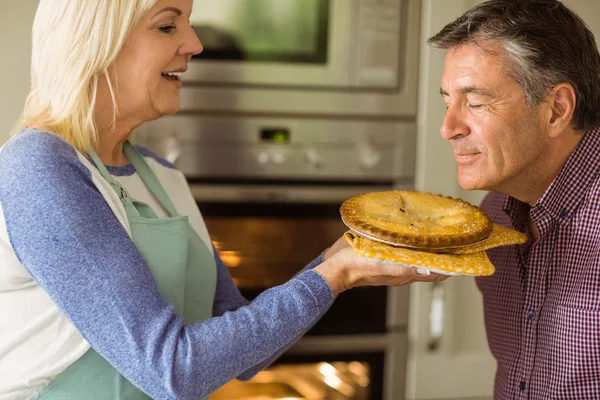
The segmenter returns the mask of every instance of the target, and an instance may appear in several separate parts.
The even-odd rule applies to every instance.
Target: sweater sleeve
[[[204,397],[228,381],[264,361],[283,348],[317,320],[333,299],[331,290],[323,278],[315,271],[306,271],[282,285],[265,291],[251,303],[194,325],[185,326],[170,304],[163,300],[145,262],[94,183],[90,172],[79,160],[73,148],[56,135],[28,129],[9,142],[0,153],[0,198],[11,244],[19,260],[95,350],[129,380],[152,398],[195,399]]]
[[[322,309],[318,318],[308,326],[291,341],[289,342],[282,348],[274,354],[264,361],[243,372],[243,373],[238,376],[238,379],[243,380],[249,380],[257,373],[271,364],[304,335],[322,316],[329,308],[331,304]],[[299,272],[299,275],[312,269],[324,261],[323,253],[309,263],[303,270]]]
[[[213,251],[216,264],[217,274],[217,283],[213,307],[213,316],[220,316],[229,311],[235,311],[241,307],[250,304],[242,295],[235,285],[227,267],[224,263],[217,249],[213,245]]]

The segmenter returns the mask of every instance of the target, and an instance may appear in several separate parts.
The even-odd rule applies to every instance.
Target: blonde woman
[[[181,78],[192,55],[202,51],[202,46],[188,22],[192,0],[40,0],[33,28],[32,88],[25,105],[22,128],[0,152],[0,399],[202,399],[232,378],[248,379],[300,337],[328,308],[336,294],[359,285],[401,285],[416,281],[434,281],[439,276],[418,276],[415,271],[383,265],[356,257],[340,240],[287,283],[266,291],[250,304],[239,294],[216,250],[211,245],[206,228],[182,174],[157,155],[129,143],[130,134],[139,124],[178,111]]]

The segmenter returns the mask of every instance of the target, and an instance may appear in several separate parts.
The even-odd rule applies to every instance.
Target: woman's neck
[[[133,118],[118,118],[113,120],[112,112],[96,113],[96,118],[98,129],[98,144],[96,151],[100,159],[105,165],[116,166],[128,165],[128,161],[123,152],[123,145],[131,136],[132,131],[144,122]],[[103,110],[111,110],[107,107],[104,107]]]
[[[123,152],[123,145],[129,136],[129,135],[104,134],[100,133],[98,146],[96,150],[99,158],[105,165],[114,166],[120,166],[128,164],[128,161]]]

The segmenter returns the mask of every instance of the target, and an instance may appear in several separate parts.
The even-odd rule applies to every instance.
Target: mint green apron
[[[109,182],[120,198],[128,217],[133,241],[147,263],[163,298],[174,305],[176,313],[183,318],[185,324],[190,325],[211,317],[216,285],[216,265],[213,254],[191,226],[187,217],[179,215],[166,192],[144,159],[129,142],[125,142],[123,148],[124,154],[134,167],[144,183],[171,216],[160,220],[147,204],[131,199],[118,182],[114,180],[94,151],[90,150],[90,156],[105,179]],[[101,356],[91,349],[71,365],[39,393],[29,399],[59,400],[129,400],[148,399],[150,398],[128,381]]]

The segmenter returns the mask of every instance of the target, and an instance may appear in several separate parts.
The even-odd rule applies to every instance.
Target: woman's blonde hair
[[[58,134],[80,151],[87,153],[90,147],[95,147],[98,142],[98,133],[94,112],[96,102],[99,78],[104,74],[112,96],[114,111],[116,117],[116,105],[113,86],[108,73],[108,68],[114,61],[133,28],[157,0],[40,0],[33,24],[32,37],[31,89],[26,101],[23,114],[17,129],[33,125]]]

